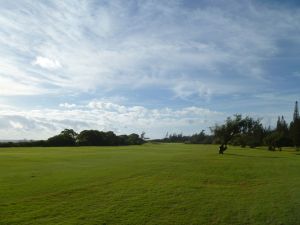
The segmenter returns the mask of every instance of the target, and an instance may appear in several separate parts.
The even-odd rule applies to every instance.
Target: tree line
[[[259,146],[265,145],[268,146],[269,150],[281,149],[283,147],[295,146],[298,150],[300,147],[300,119],[298,107],[298,102],[296,102],[292,121],[288,125],[283,116],[278,117],[276,127],[272,129],[264,127],[260,119],[255,119],[248,116],[244,117],[238,114],[227,118],[223,124],[217,124],[210,128],[211,134],[205,134],[204,130],[198,133],[188,136],[181,134],[167,134],[163,139],[150,140],[154,142],[185,143],[198,144],[220,144],[225,147],[228,144],[245,147],[248,146],[253,148]],[[77,134],[73,129],[65,129],[57,135],[51,137],[46,140],[13,142],[4,142],[0,143],[0,147],[14,147],[21,146],[25,147],[42,146],[111,146],[134,145],[139,145],[146,142],[145,131],[140,135],[134,133],[129,135],[117,135],[111,131],[106,132],[95,130],[84,130]]]
[[[264,128],[261,122],[261,119],[254,119],[250,117],[246,117],[244,118],[240,115],[236,115],[232,118],[228,117],[224,124],[220,125],[216,125],[210,129],[214,135],[216,141],[221,144],[225,145],[230,144],[235,145],[254,147],[263,145],[267,145],[269,149],[274,151],[277,147],[280,151],[282,147],[290,147],[295,146],[298,150],[300,146],[300,119],[298,107],[298,103],[296,100],[293,118],[289,125],[285,120],[283,116],[279,116],[277,122],[275,129],[268,128]]]
[[[298,102],[296,102],[292,121],[288,125],[283,116],[279,116],[275,128],[264,127],[260,119],[255,119],[251,117],[247,116],[243,118],[243,116],[238,114],[227,118],[223,124],[217,124],[212,127],[210,127],[211,135],[206,135],[203,129],[200,133],[194,134],[190,136],[185,136],[181,134],[168,134],[162,139],[156,140],[154,141],[161,142],[203,144],[220,144],[227,147],[227,144],[244,147],[248,146],[252,148],[265,145],[268,146],[269,150],[281,149],[283,147],[290,147],[295,146],[298,150],[300,147],[300,118],[298,108]]]
[[[135,145],[139,145],[145,143],[144,136],[144,132],[141,136],[137,134],[133,133],[129,135],[116,135],[114,132],[110,131],[107,132],[95,130],[84,130],[77,134],[73,129],[65,129],[58,134],[45,140],[32,141],[10,142],[6,142],[0,143],[0,147],[40,147],[73,146],[116,146]]]
[[[172,143],[177,143],[196,144],[212,144],[214,139],[214,136],[212,135],[207,135],[203,129],[202,131],[189,136],[190,135],[184,135],[181,133],[179,134],[175,133],[171,134],[167,133],[163,139],[159,139],[151,140],[153,142]]]

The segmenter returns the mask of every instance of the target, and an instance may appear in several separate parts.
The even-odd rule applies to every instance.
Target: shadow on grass
[[[246,155],[231,153],[226,153],[223,155],[229,155],[241,157],[257,158],[285,158],[287,157],[277,156],[260,156]]]

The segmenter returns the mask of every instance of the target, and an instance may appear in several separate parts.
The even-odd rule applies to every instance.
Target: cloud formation
[[[198,130],[198,126],[207,127],[215,120],[224,115],[222,113],[203,108],[195,107],[186,107],[178,109],[165,108],[159,109],[151,109],[140,106],[125,106],[110,102],[106,102],[94,100],[84,105],[78,105],[66,103],[61,104],[62,109],[46,109],[32,110],[4,109],[0,110],[0,122],[1,126],[0,133],[1,137],[8,139],[11,134],[10,132],[18,133],[18,137],[23,138],[46,138],[61,131],[62,129],[69,128],[79,131],[86,129],[95,129],[107,131],[111,130],[119,134],[124,133],[129,133],[146,131],[146,133],[152,137],[161,137],[167,132],[182,132],[186,126],[192,127],[190,133],[194,129]]]
[[[52,70],[53,69],[57,69],[61,67],[61,65],[58,61],[54,59],[50,59],[45,57],[38,56],[32,64],[35,65],[37,65],[43,68]]]
[[[84,117],[76,120],[79,127],[92,127],[91,122],[95,120],[93,111],[105,110],[105,115],[110,112],[106,120],[103,116],[97,126],[105,128],[111,125],[112,129],[126,131],[122,127],[129,126],[125,119],[128,113],[131,125],[134,121],[138,130],[141,126],[156,127],[157,123],[174,127],[185,126],[182,130],[188,132],[197,130],[195,121],[191,109],[196,110],[203,109],[202,114],[207,114],[204,109],[210,108],[214,111],[227,113],[250,112],[245,105],[249,104],[264,112],[283,108],[281,99],[287,99],[300,91],[295,78],[298,82],[300,39],[300,6],[271,2],[230,0],[226,1],[161,1],[155,0],[137,1],[133,0],[125,1],[116,0],[84,1],[74,0],[56,1],[46,1],[19,0],[0,2],[0,103],[6,103],[13,99],[18,102],[35,98],[36,105],[31,109],[23,108],[16,103],[9,103],[23,113],[10,112],[14,115],[23,117],[24,121],[12,120],[4,125],[16,130],[29,128],[33,130],[44,129],[56,129],[69,124],[74,125],[69,115],[82,109]],[[127,100],[120,104],[90,101],[91,99],[112,98],[120,96]],[[43,112],[53,119],[49,122],[44,122],[47,118],[40,116],[29,116],[24,112],[36,113],[35,108],[52,108]],[[269,98],[261,96],[273,96],[274,106],[267,108]],[[51,117],[54,113],[61,119],[59,123]],[[86,109],[82,108],[83,101],[90,102]],[[47,101],[39,101],[44,96],[49,96]],[[29,123],[40,124],[30,128]],[[172,108],[172,112],[168,114],[168,108]],[[290,99],[288,105],[296,100]],[[54,109],[54,102],[59,102]],[[38,118],[43,118],[43,124]],[[159,116],[155,113],[157,109]]]
[[[97,3],[90,1],[57,1],[47,2],[21,1],[12,3],[2,3],[0,20],[1,28],[1,48],[6,54],[0,57],[8,57],[11,61],[9,65],[16,70],[21,70],[30,79],[35,79],[35,83],[31,85],[33,89],[42,86],[47,93],[47,84],[62,90],[68,88],[83,91],[100,88],[113,89],[125,88],[130,89],[134,88],[138,89],[151,85],[158,85],[173,91],[175,96],[185,97],[194,94],[205,97],[209,95],[245,91],[249,91],[246,86],[242,90],[238,86],[246,83],[266,82],[269,78],[263,65],[264,60],[276,55],[281,50],[278,41],[285,38],[293,39],[299,35],[299,22],[300,17],[298,12],[248,1],[244,2],[230,1],[226,4],[219,3],[212,6],[200,5],[193,9],[186,7],[182,1],[172,1],[167,3],[159,1],[146,1],[142,3],[135,1],[101,1]],[[222,79],[223,89],[218,88],[218,79]],[[3,73],[11,74],[11,70],[5,69]],[[227,75],[230,82],[223,77]],[[16,95],[24,93],[16,91]],[[243,13],[238,12],[242,7]],[[40,69],[34,67],[38,65]]]

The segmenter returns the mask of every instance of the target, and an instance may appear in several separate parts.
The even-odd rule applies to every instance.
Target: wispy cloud
[[[262,109],[267,99],[259,97],[276,93],[288,99],[284,91],[278,91],[283,84],[292,93],[299,93],[299,87],[289,79],[298,75],[286,75],[298,70],[297,61],[289,54],[300,51],[300,8],[278,3],[263,3],[259,1],[185,1],[133,1],[80,1],[74,0],[56,1],[16,1],[0,2],[0,97],[5,99],[23,96],[48,96],[62,103],[49,111],[42,112],[53,119],[48,123],[46,117],[40,115],[28,117],[26,112],[35,115],[36,111],[19,111],[23,113],[10,112],[28,119],[23,121],[13,120],[5,126],[26,129],[26,124],[44,124],[36,126],[48,129],[57,129],[73,123],[70,119],[78,109],[84,116],[76,122],[79,127],[92,127],[97,118],[93,117],[93,109],[99,113],[100,107],[110,107],[116,111],[112,112],[107,108],[104,114],[110,112],[107,120],[103,117],[97,126],[105,128],[111,125],[113,129],[125,131],[122,127],[142,124],[148,127],[157,127],[157,121],[164,126],[182,126],[187,131],[195,130],[199,121],[205,121],[195,117],[186,117],[176,111],[177,103],[182,105],[181,110],[191,107],[217,109],[214,111],[226,111],[226,106],[231,105],[238,113],[250,95],[252,104],[257,102],[258,110]],[[108,104],[91,102],[84,110],[82,102],[91,99],[112,98],[120,95],[129,102],[135,100],[130,104]],[[151,99],[157,104],[151,107],[159,111],[159,120],[155,119],[156,113],[149,108],[128,109],[129,105],[145,106],[145,99]],[[35,103],[47,109],[48,101]],[[232,96],[244,96],[232,103],[227,101],[236,99]],[[167,107],[174,109],[170,114],[165,113]],[[126,123],[127,113],[134,118]],[[57,113],[57,118],[62,118],[58,123],[52,115]],[[148,115],[142,118],[132,115]],[[67,100],[68,96],[72,96],[72,100]],[[158,105],[163,105],[161,112]],[[220,109],[219,105],[224,106],[224,110]],[[206,108],[205,103],[211,106]],[[280,65],[281,71],[277,70]]]
[[[0,20],[1,28],[1,48],[6,54],[0,56],[12,59],[14,69],[22,69],[28,79],[36,79],[36,84],[32,85],[47,89],[48,85],[64,91],[70,89],[81,91],[93,90],[100,88],[116,90],[120,88],[130,89],[134,88],[139,89],[151,85],[158,85],[173,91],[175,96],[185,97],[194,94],[201,96],[205,98],[209,95],[218,94],[218,86],[221,81],[225,93],[240,92],[239,86],[248,83],[263,82],[269,79],[263,67],[264,59],[274,56],[279,50],[277,43],[287,32],[291,38],[299,34],[299,14],[277,8],[250,2],[244,3],[233,1],[226,6],[222,4],[211,7],[186,8],[181,2],[164,3],[159,1],[147,1],[140,3],[133,1],[126,2],[117,1],[97,3],[89,1],[60,1],[46,2],[22,1],[17,3],[2,3]],[[197,85],[187,91],[185,86],[195,86],[195,80]],[[238,7],[243,8],[243,12],[237,12]],[[4,69],[4,73],[11,74],[11,71]],[[16,91],[16,95],[24,93]],[[246,86],[243,91],[249,91]],[[237,80],[232,84],[231,79]],[[51,69],[46,71],[41,69]]]

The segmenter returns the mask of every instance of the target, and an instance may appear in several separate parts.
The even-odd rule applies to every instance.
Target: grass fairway
[[[101,224],[153,224],[157,225],[188,224],[221,224],[232,225],[252,224],[267,225],[285,224],[295,225],[300,224],[300,156],[293,151],[271,152],[260,149],[241,149],[232,147],[223,155],[217,155],[217,146],[209,145],[159,144],[148,144],[141,146],[115,147],[42,148],[16,148],[0,149],[0,224]]]

